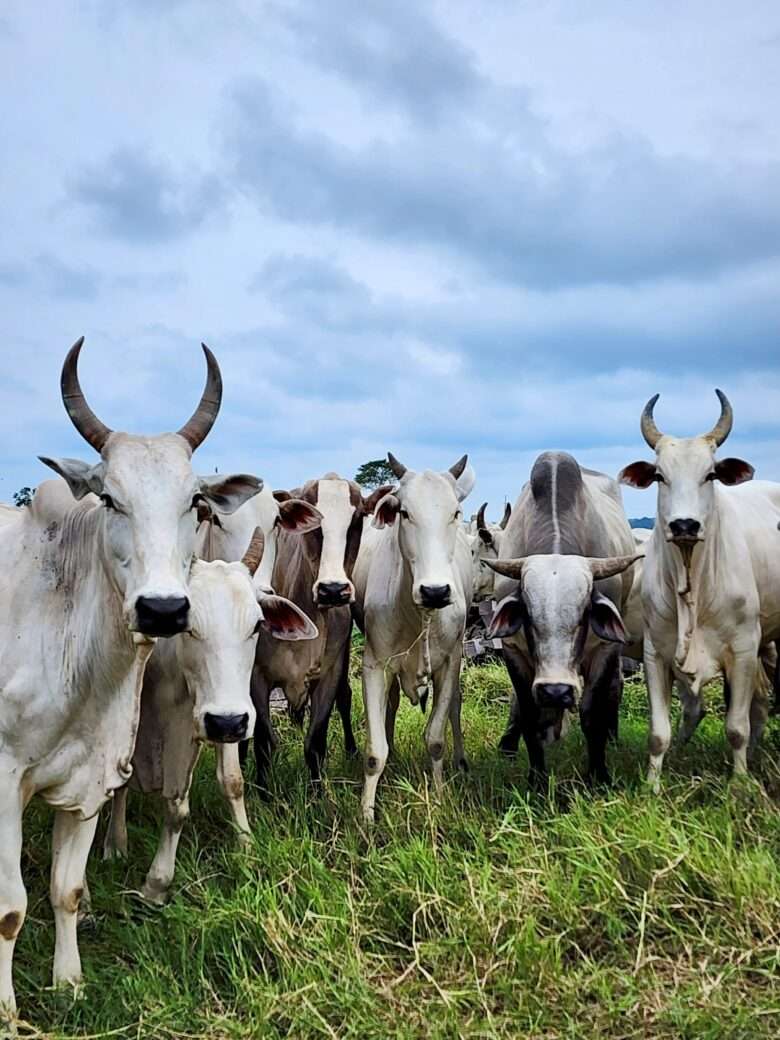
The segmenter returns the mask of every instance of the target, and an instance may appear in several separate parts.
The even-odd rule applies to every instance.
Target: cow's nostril
[[[325,606],[331,606],[342,605],[349,602],[351,596],[350,587],[347,582],[319,582],[317,585],[317,599],[318,605]]]
[[[223,715],[206,712],[204,716],[204,729],[208,740],[219,743],[228,743],[240,741],[246,737],[249,718],[248,713]]]
[[[451,592],[449,583],[444,585],[420,585],[420,596],[423,606],[434,609],[444,607],[450,604]]]
[[[136,612],[138,627],[143,634],[151,636],[169,637],[185,631],[187,627],[189,618],[190,603],[188,597],[164,597],[140,596],[136,602]]]
[[[674,538],[688,538],[693,539],[697,537],[701,526],[699,521],[689,518],[675,519],[669,523],[669,528],[671,533]]]
[[[575,692],[574,688],[571,684],[559,683],[539,683],[534,688],[538,702],[559,708],[572,709],[575,704]]]

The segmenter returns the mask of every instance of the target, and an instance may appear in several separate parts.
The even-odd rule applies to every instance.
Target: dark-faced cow
[[[652,417],[658,394],[647,403],[641,418],[641,433],[656,455],[653,462],[639,461],[625,467],[618,479],[638,489],[658,485],[657,517],[644,564],[642,595],[645,626],[644,656],[651,717],[649,781],[657,789],[665,753],[671,740],[669,708],[673,679],[680,679],[689,697],[699,701],[704,684],[722,674],[730,691],[726,723],[727,737],[733,749],[734,773],[746,773],[748,744],[757,742],[768,711],[769,684],[759,660],[772,654],[770,644],[780,636],[780,542],[777,527],[780,516],[780,484],[752,480],[754,467],[737,458],[716,459],[716,451],[732,430],[733,414],[726,396],[718,390],[722,413],[711,431],[697,437],[681,438],[661,433]],[[687,704],[685,713],[695,719],[695,705]]]
[[[609,780],[604,751],[609,736],[616,733],[621,691],[620,648],[630,641],[621,617],[632,587],[631,565],[637,558],[636,547],[623,509],[618,485],[605,475],[581,468],[571,455],[548,451],[537,458],[529,481],[516,502],[501,545],[507,558],[489,564],[506,579],[497,583],[498,604],[488,634],[502,638],[505,660],[514,689],[509,724],[499,746],[506,753],[516,752],[521,735],[525,741],[530,759],[530,783],[537,788],[545,779],[544,744],[560,736],[565,712],[578,710],[588,746],[588,775],[597,782]]]
[[[198,408],[180,432],[148,437],[111,431],[87,406],[76,372],[81,340],[67,354],[62,373],[62,400],[77,430],[99,454],[99,460],[42,459],[65,479],[44,482],[16,521],[0,526],[0,733],[0,1006],[8,1016],[15,1010],[11,967],[15,941],[25,916],[26,894],[20,870],[23,809],[36,793],[55,808],[51,892],[56,928],[54,983],[77,983],[81,973],[76,924],[87,858],[102,803],[130,777],[144,668],[156,637],[184,632],[190,624],[189,578],[194,548],[196,508],[201,500],[219,501],[222,508],[235,508],[258,488],[255,478],[243,476],[199,478],[192,469],[191,455],[208,433],[220,408],[221,380],[217,363],[205,346],[209,380]]]

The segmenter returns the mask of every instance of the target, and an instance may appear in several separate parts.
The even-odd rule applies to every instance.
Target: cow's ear
[[[263,616],[258,623],[257,629],[266,631],[275,638],[287,641],[308,640],[316,638],[319,634],[316,626],[308,616],[290,600],[274,594],[269,596],[264,592],[257,595],[258,602]]]
[[[485,546],[490,547],[494,547],[494,539],[492,534],[488,528],[478,528],[478,536]]]
[[[733,486],[751,480],[755,472],[754,467],[747,462],[737,458],[725,458],[715,462],[714,469],[715,478],[726,485]]]
[[[280,525],[289,532],[302,534],[319,528],[323,518],[322,514],[316,507],[302,499],[296,498],[288,498],[279,502],[279,513]]]
[[[102,461],[96,464],[92,464],[79,460],[67,458],[53,458],[39,456],[40,461],[53,470],[66,481],[74,498],[79,500],[89,493],[100,495],[103,491],[104,469]]]
[[[377,505],[384,496],[395,490],[396,485],[384,485],[377,488],[369,495],[363,497],[362,502],[363,511],[365,515],[372,515],[375,511]]]
[[[657,479],[657,471],[654,464],[643,461],[637,461],[625,467],[618,475],[617,479],[619,483],[640,489],[646,489]]]
[[[247,474],[231,474],[199,477],[200,491],[204,498],[221,513],[229,515],[233,513],[247,501],[263,489],[263,481],[255,476]]]
[[[279,503],[290,500],[293,496],[286,490],[279,489],[273,491],[272,494],[273,498]]]
[[[512,594],[500,601],[494,612],[487,631],[488,638],[504,638],[517,632],[522,626],[526,618],[525,606],[519,596]]]
[[[386,526],[392,526],[400,509],[400,501],[395,494],[389,493],[379,500],[375,507],[373,525],[375,528],[382,529]]]
[[[615,643],[625,643],[629,641],[620,613],[612,601],[600,593],[594,592],[591,601],[590,621],[592,630],[598,638]]]

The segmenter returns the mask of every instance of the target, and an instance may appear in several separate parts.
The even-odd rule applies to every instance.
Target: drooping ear
[[[719,481],[728,486],[733,486],[751,480],[755,472],[754,467],[747,462],[737,458],[725,458],[715,462],[714,471]]]
[[[216,475],[198,478],[201,493],[219,512],[229,515],[233,513],[247,501],[263,489],[263,481],[255,476],[247,474],[239,474],[221,475]]]
[[[594,591],[591,600],[590,620],[592,629],[596,636],[604,640],[617,643],[628,643],[629,639],[623,624],[621,616],[616,606],[606,597],[599,593]]]
[[[525,608],[521,599],[515,595],[509,595],[499,602],[494,612],[487,630],[487,638],[504,638],[515,633],[523,626],[526,616]]]
[[[374,518],[371,525],[378,529],[382,529],[386,526],[393,526],[397,515],[400,509],[400,501],[394,493],[388,493],[377,504],[374,510]]]
[[[308,616],[290,600],[280,596],[258,593],[257,600],[263,616],[257,625],[275,638],[287,641],[310,640],[318,636],[318,629]]]
[[[467,457],[465,457],[464,467],[456,479],[456,493],[458,501],[462,501],[471,493],[476,481],[476,473],[470,462],[467,461]]]
[[[279,501],[279,515],[280,525],[289,532],[302,534],[319,528],[323,518],[322,514],[316,507],[302,499],[289,497],[284,500]]]
[[[395,490],[395,485],[383,485],[376,489],[368,496],[363,498],[363,510],[366,515],[372,515],[375,511],[377,505],[384,496]]]
[[[39,456],[40,461],[53,470],[66,481],[74,498],[79,500],[89,493],[100,495],[103,491],[104,466],[102,462],[92,464],[79,460],[67,458],[58,459],[47,457]]]
[[[643,461],[637,461],[627,466],[620,471],[617,478],[618,482],[638,489],[646,489],[655,481],[657,472],[654,464]]]

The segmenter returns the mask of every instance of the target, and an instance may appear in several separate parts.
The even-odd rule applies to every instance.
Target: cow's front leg
[[[733,763],[734,775],[743,775],[747,773],[747,753],[751,730],[751,708],[757,681],[758,658],[757,651],[737,654],[725,674],[731,689],[731,699],[726,718],[726,734],[733,751]]]
[[[124,786],[116,791],[111,801],[110,819],[105,834],[103,846],[103,860],[109,860],[115,858],[127,858],[128,842],[126,818],[127,811],[128,787]]]
[[[358,750],[352,725],[351,713],[352,705],[352,691],[349,679],[349,670],[351,646],[351,639],[346,639],[345,652],[341,676],[336,696],[336,704],[341,720],[343,729],[345,752],[348,757],[353,758],[357,756]]]
[[[167,900],[170,887],[174,878],[177,850],[182,830],[189,815],[189,801],[186,794],[180,798],[164,798],[164,820],[159,843],[155,856],[141,890],[141,895],[146,901],[155,905],[163,905]]]
[[[452,696],[450,702],[450,722],[453,738],[453,766],[462,772],[468,772],[468,762],[466,756],[461,721],[462,690],[460,680],[460,669],[458,675],[453,686]]]
[[[321,675],[319,681],[311,688],[309,722],[304,742],[304,757],[313,783],[320,781],[327,753],[327,740],[330,719],[338,687],[341,680],[341,661],[340,663]]]
[[[388,748],[388,757],[393,756],[395,747],[394,744],[395,728],[397,713],[400,701],[400,683],[397,675],[393,676],[388,686],[388,699],[385,720],[385,729]]]
[[[595,676],[595,681],[583,698],[581,709],[581,725],[586,738],[588,754],[588,781],[603,784],[610,784],[610,777],[606,762],[606,747],[612,728],[616,728],[622,696],[622,676],[618,654],[613,654],[603,663],[603,670]]]
[[[4,1030],[10,1033],[11,1028],[8,1024],[15,1016],[16,1006],[12,978],[12,966],[15,944],[26,914],[27,897],[22,878],[20,863],[22,843],[22,803],[18,789],[13,789],[5,774],[0,782],[7,790],[0,789],[0,1035],[5,1035]]]
[[[256,718],[254,736],[254,749],[257,784],[262,796],[268,797],[267,779],[274,749],[278,741],[271,718],[270,707],[271,686],[256,663],[253,670],[250,688],[251,696],[256,712]]]
[[[216,745],[216,764],[217,780],[223,795],[228,803],[233,820],[236,827],[242,844],[251,844],[249,836],[251,832],[246,810],[244,796],[244,782],[239,757],[238,745],[234,743]]]
[[[648,781],[654,792],[658,793],[660,789],[660,779],[664,758],[671,742],[671,727],[669,710],[673,678],[671,668],[656,653],[649,639],[645,638],[644,647],[645,678],[647,686],[650,715],[649,760]]]
[[[82,820],[76,813],[58,810],[55,815],[53,834],[53,854],[51,872],[50,897],[55,919],[55,945],[53,979],[55,986],[66,984],[77,985],[81,979],[81,965],[77,937],[77,923],[87,860],[94,837],[98,820],[97,814],[88,820]]]
[[[450,717],[454,688],[459,678],[460,655],[453,653],[447,662],[433,678],[433,706],[425,732],[426,745],[431,759],[434,785],[438,790],[443,787],[443,760],[446,747],[446,733],[447,723]]]
[[[365,822],[370,824],[374,823],[376,792],[378,783],[387,762],[388,746],[385,726],[388,700],[387,686],[388,681],[382,666],[374,657],[368,646],[366,646],[362,672],[362,681],[366,723],[366,748],[364,764],[364,786],[362,796],[362,814]]]
[[[682,717],[678,731],[677,740],[682,745],[686,744],[692,737],[706,713],[702,696],[693,693],[684,681],[678,680],[677,687],[682,707]]]

